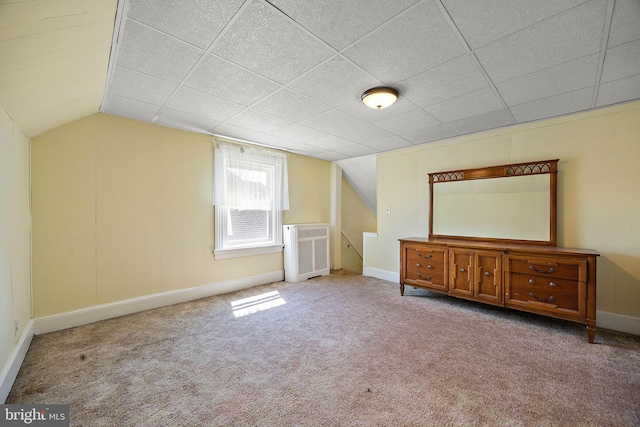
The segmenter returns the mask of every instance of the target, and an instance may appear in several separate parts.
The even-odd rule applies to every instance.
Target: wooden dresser
[[[596,260],[599,255],[595,250],[563,248],[552,246],[473,240],[423,238],[416,237],[400,239],[400,292],[403,296],[405,285],[423,288],[457,297],[577,322],[586,325],[589,343],[593,343],[596,329]]]

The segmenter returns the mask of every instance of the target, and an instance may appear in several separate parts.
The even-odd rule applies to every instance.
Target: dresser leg
[[[400,293],[402,297],[404,294],[404,286],[405,286],[404,284],[400,284]]]
[[[595,326],[587,326],[586,329],[587,329],[588,337],[588,342],[592,344],[594,343],[596,329]]]

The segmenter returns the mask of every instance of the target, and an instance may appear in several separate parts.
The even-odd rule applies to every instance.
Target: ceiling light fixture
[[[388,87],[377,87],[368,90],[363,93],[361,98],[364,104],[371,108],[378,109],[385,108],[391,105],[396,101],[398,97],[398,93],[395,89]]]

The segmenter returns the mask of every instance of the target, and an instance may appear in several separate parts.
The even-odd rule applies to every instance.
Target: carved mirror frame
[[[450,239],[531,244],[556,246],[557,242],[557,167],[558,159],[541,161],[511,164],[481,168],[459,170],[429,173],[430,206],[429,219],[429,239]],[[479,237],[433,234],[434,190],[434,185],[445,182],[514,177],[541,174],[549,174],[550,189],[549,240],[533,240],[487,237]]]

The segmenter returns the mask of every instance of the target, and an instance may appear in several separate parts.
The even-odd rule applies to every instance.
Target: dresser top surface
[[[415,243],[425,243],[441,245],[449,247],[472,248],[476,249],[499,250],[510,252],[532,252],[550,254],[569,254],[599,256],[600,255],[596,250],[579,248],[569,248],[554,246],[532,244],[496,242],[476,240],[453,239],[418,237],[409,237],[399,239],[400,242]]]

